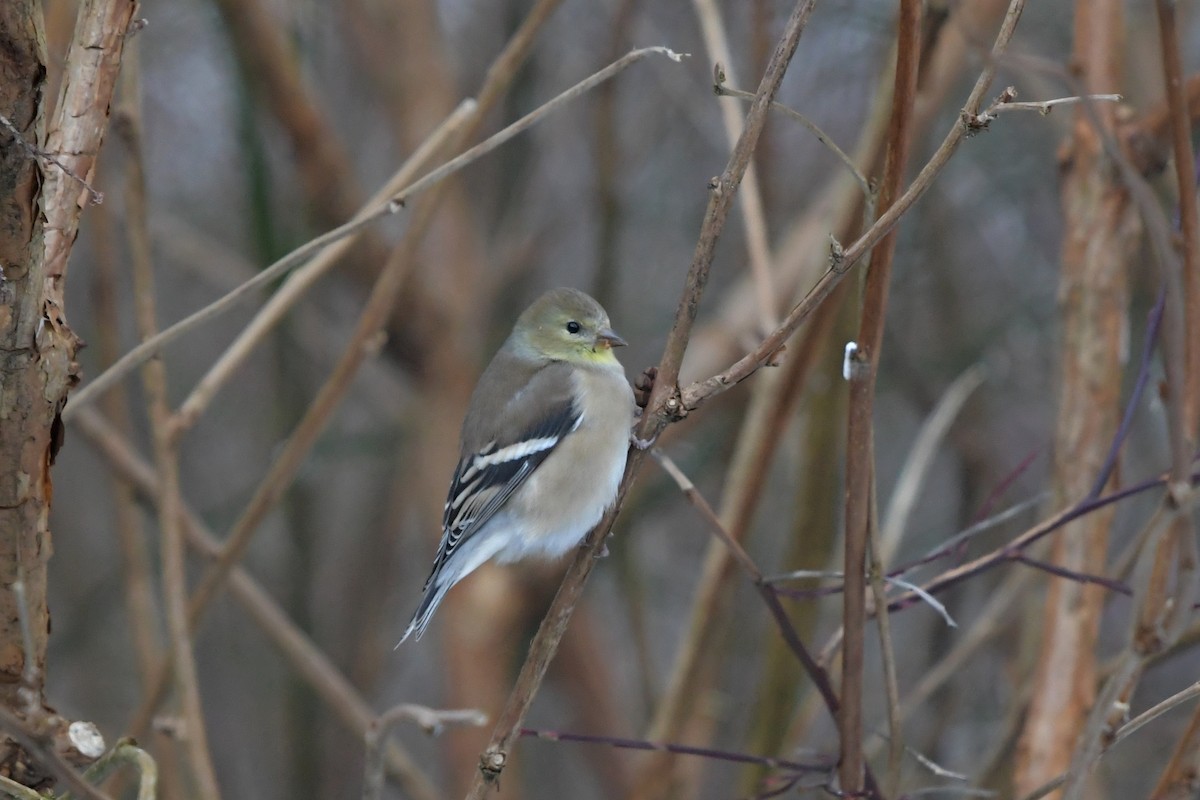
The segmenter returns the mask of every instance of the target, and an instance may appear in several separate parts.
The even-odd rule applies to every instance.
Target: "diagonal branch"
[[[745,127],[723,174],[713,182],[709,202],[693,258],[660,365],[658,376],[637,435],[644,439],[656,435],[681,410],[677,385],[679,370],[708,277],[717,241],[723,229],[733,198],[763,128],[770,103],[797,48],[800,38],[816,0],[800,0],[795,6],[765,72],[757,96],[747,116]],[[513,743],[569,621],[599,552],[646,453],[635,448],[630,454],[615,504],[592,530],[572,562],[555,597],[530,646],[529,653],[490,742],[481,757],[480,771],[468,797],[482,800],[505,767]]]

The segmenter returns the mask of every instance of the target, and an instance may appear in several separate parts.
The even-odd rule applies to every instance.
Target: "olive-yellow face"
[[[572,289],[555,289],[544,294],[523,313],[517,324],[517,330],[523,333],[528,345],[541,356],[556,360],[580,362],[616,363],[612,348],[625,345],[625,341],[611,329],[607,314],[595,300],[582,292]]]

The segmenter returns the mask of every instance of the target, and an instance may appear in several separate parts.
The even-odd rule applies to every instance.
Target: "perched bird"
[[[611,327],[607,313],[596,300],[576,289],[562,288],[546,292],[524,311],[476,385],[462,428],[460,457],[445,504],[441,542],[421,602],[400,642],[413,635],[419,640],[448,589],[492,557],[503,564],[531,556],[558,557],[577,545],[613,502],[625,466],[634,416],[634,396],[612,348],[627,344]]]

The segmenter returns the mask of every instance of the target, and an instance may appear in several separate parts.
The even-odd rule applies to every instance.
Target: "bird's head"
[[[576,289],[562,288],[548,291],[527,308],[518,320],[514,333],[520,336],[524,345],[542,358],[575,363],[618,363],[611,349],[628,344],[611,328],[608,315],[600,304],[588,295]]]

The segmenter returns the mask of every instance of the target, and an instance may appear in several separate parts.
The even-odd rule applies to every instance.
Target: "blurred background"
[[[645,58],[371,229],[233,374],[180,444],[183,496],[200,521],[220,538],[231,529],[347,344],[374,277],[389,258],[406,258],[407,279],[382,342],[253,540],[241,567],[376,714],[399,702],[499,712],[563,565],[485,567],[453,591],[423,640],[394,649],[432,562],[462,414],[474,381],[522,308],[545,288],[570,284],[595,294],[630,345],[619,354],[631,379],[659,359],[699,231],[711,177],[723,171],[731,147],[721,103],[744,116],[748,103],[714,96],[713,61],[695,4],[678,0],[492,0],[179,0],[141,6],[148,25],[136,35],[140,100],[158,319],[163,326],[216,299],[288,251],[351,217],[464,97],[486,98],[488,108],[465,144],[484,138],[636,46],[666,45],[688,59]],[[1005,114],[965,142],[929,192],[901,223],[876,407],[878,499],[883,514],[928,417],[957,380],[967,394],[923,469],[910,514],[900,517],[888,564],[909,562],[978,520],[1033,501],[915,580],[998,545],[1048,514],[1060,352],[1061,158],[1073,110]],[[654,463],[643,468],[526,724],[533,729],[675,742],[798,760],[837,757],[837,733],[744,575],[717,562],[707,524]],[[771,369],[704,406],[659,442],[769,573],[840,569],[845,399],[841,347],[854,335],[859,279],[852,276]],[[1015,796],[1011,779],[1038,651],[1047,574],[1005,564],[940,595],[957,628],[922,603],[891,619],[908,746],[968,780],[955,783],[909,759],[903,787],[966,786]],[[129,501],[120,477],[81,433],[70,430],[56,467],[48,697],[67,717],[94,720],[111,740],[126,731],[145,691],[147,654],[165,643],[160,613],[135,613],[134,576],[148,573],[157,599],[156,514]],[[195,636],[199,685],[215,769],[225,798],[358,798],[364,747],[350,713],[278,645],[279,626],[248,610],[244,595],[222,591]],[[711,376],[747,351],[826,268],[830,234],[846,244],[862,227],[862,192],[835,155],[794,119],[773,114],[754,158],[772,288],[766,309],[750,280],[751,247],[741,194],[717,251],[683,379]],[[880,0],[819,1],[777,98],[818,125],[877,177],[880,88],[890,88],[897,4]],[[753,797],[778,776],[725,760],[653,757],[600,745],[523,739],[501,784],[500,798]],[[103,205],[86,210],[68,285],[68,319],[83,340],[84,384],[136,343],[125,233],[127,147],[110,135],[98,163]],[[913,175],[955,122],[1007,4],[993,0],[929,1],[911,167]],[[1011,84],[1025,101],[1074,94],[1058,76],[1021,58],[1071,65],[1074,16],[1069,3],[1030,3],[988,98]],[[716,3],[728,45],[726,87],[753,91],[792,4],[776,0]],[[1122,119],[1138,120],[1163,102],[1153,4],[1126,3],[1120,44]],[[1188,717],[1178,708],[1107,755],[1095,797],[1145,797]],[[491,726],[430,736],[404,726],[396,737],[438,798],[465,792]],[[261,307],[265,292],[165,348],[171,402],[180,403]],[[1141,402],[1118,468],[1118,486],[1156,475],[1169,464],[1161,405],[1151,391]],[[1151,666],[1131,703],[1139,710],[1191,683],[1200,665],[1191,637]],[[1139,246],[1129,268],[1126,389],[1134,376],[1156,284]],[[105,412],[150,464],[149,422],[139,380],[105,396]],[[787,600],[798,633],[818,653],[840,626],[839,596]],[[488,69],[530,14],[553,7],[507,82]],[[1139,530],[1155,499],[1136,497],[1117,506],[1107,545],[1114,561]],[[1128,599],[1106,594],[1097,652],[1101,666],[1127,639]],[[71,0],[45,2],[50,63],[61,65],[78,6]],[[866,730],[885,731],[877,639],[869,626]],[[1200,31],[1192,7],[1180,4],[1185,73],[1200,67]],[[754,428],[771,402],[780,413],[765,450]],[[1170,172],[1151,177],[1165,207],[1174,208]],[[975,635],[971,649],[928,684],[946,655]],[[388,796],[422,796],[419,782],[397,780]],[[692,673],[681,673],[681,654],[702,634]],[[161,733],[142,735],[164,762],[172,750]],[[166,777],[166,796],[188,796],[185,776]],[[887,743],[873,733],[866,744],[878,767]],[[156,729],[170,728],[170,700]]]

